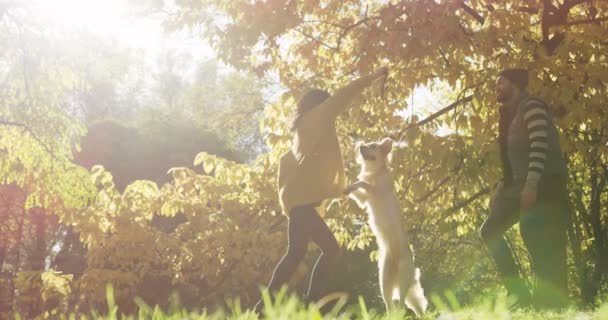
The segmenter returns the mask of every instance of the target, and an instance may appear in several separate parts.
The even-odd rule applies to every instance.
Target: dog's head
[[[390,138],[386,138],[379,142],[364,143],[360,142],[356,144],[355,151],[357,155],[357,161],[361,166],[362,171],[370,173],[374,173],[388,165],[389,157],[392,147],[392,141]]]

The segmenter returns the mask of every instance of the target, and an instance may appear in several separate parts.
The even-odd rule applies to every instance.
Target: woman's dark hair
[[[297,122],[304,114],[319,105],[323,102],[331,95],[326,91],[318,89],[312,89],[305,94],[298,102],[296,114],[292,123],[291,129],[294,130]]]

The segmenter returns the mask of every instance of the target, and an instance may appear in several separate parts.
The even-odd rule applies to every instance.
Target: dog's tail
[[[402,289],[404,294],[401,295],[401,301],[407,305],[411,309],[419,316],[426,311],[428,305],[428,301],[424,294],[424,291],[420,282],[420,269],[415,267],[414,271],[412,267],[408,262],[407,265],[402,265],[403,263],[399,265],[401,280],[400,286]]]

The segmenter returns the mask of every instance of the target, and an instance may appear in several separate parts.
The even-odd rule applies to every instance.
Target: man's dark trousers
[[[533,206],[524,210],[520,210],[520,200],[521,184],[513,183],[504,187],[496,197],[488,217],[481,228],[481,235],[495,260],[498,272],[503,277],[508,293],[517,296],[523,302],[531,298],[529,292],[520,276],[511,251],[503,234],[516,223],[520,221],[520,233],[528,250],[531,262],[531,267],[535,277],[533,292],[533,301],[535,305],[542,307],[555,308],[564,306],[567,302],[568,293],[567,284],[566,250],[567,240],[566,234],[569,217],[569,205],[565,179],[560,177],[542,177],[538,188],[537,201]]]

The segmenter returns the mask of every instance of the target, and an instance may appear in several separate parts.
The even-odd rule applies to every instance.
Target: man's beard
[[[502,104],[508,103],[513,97],[513,92],[511,91],[511,92],[496,93],[496,98],[497,102],[501,103]]]

